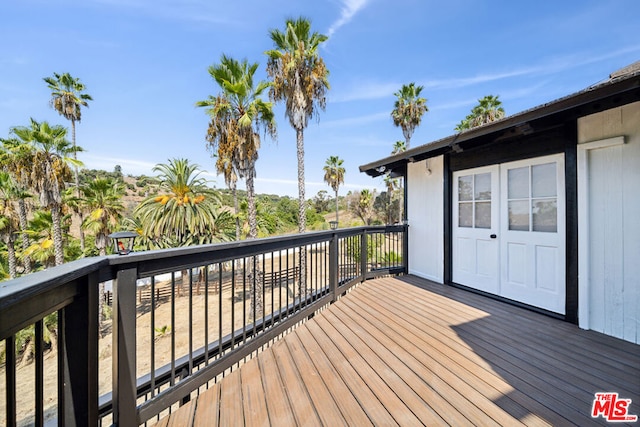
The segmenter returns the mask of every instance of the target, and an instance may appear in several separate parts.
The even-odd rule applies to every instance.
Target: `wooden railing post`
[[[116,280],[114,282],[113,313],[113,335],[112,352],[113,362],[112,366],[113,398],[113,424],[120,427],[133,426],[138,426],[136,403],[137,399],[136,378],[136,290],[137,268],[131,268],[118,271]]]
[[[361,235],[361,257],[360,261],[361,265],[361,281],[366,280],[368,271],[367,264],[368,258],[367,237],[367,233],[364,229]]]
[[[329,244],[329,289],[332,296],[332,300],[334,303],[337,299],[338,275],[338,237],[337,233],[333,233],[332,237]]]
[[[58,325],[60,336],[59,343],[58,370],[61,377],[58,382],[59,391],[58,414],[61,425],[74,426],[98,425],[98,335],[99,331],[98,312],[98,275],[94,272],[80,280],[78,286],[79,295],[75,296],[72,303],[59,311]]]

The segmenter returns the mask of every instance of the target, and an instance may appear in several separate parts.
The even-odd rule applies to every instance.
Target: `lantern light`
[[[119,231],[121,232],[116,232],[109,235],[112,239],[114,243],[114,250],[116,254],[122,255],[126,255],[133,252],[134,243],[135,239],[139,235],[137,233],[129,231]]]

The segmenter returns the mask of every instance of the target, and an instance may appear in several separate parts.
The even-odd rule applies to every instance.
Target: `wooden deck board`
[[[269,416],[270,425],[295,425],[296,423],[294,415],[283,384],[277,370],[277,363],[270,348],[261,353],[259,359],[262,379]]]
[[[192,425],[195,427],[205,427],[213,425],[219,425],[220,423],[219,415],[220,393],[220,384],[218,383],[211,388],[210,388],[199,396],[197,400],[197,408]]]
[[[632,398],[630,414],[640,414],[640,346],[595,333],[555,319],[455,288],[435,284],[413,276],[371,280],[361,285],[215,385],[159,423],[164,426],[245,425],[462,425],[606,425],[604,418],[592,419],[590,413],[595,391],[618,392],[622,398]]]
[[[309,395],[305,386],[286,345],[276,345],[271,348],[278,365],[280,376],[285,387],[285,391],[291,404],[291,408],[299,425],[319,425],[319,419],[315,411],[313,401]]]
[[[321,424],[346,425],[355,425],[344,419],[339,407],[335,401],[334,397],[320,376],[320,374],[312,362],[313,355],[308,354],[299,340],[296,334],[291,334],[291,337],[286,341],[286,347],[300,376],[301,383],[307,391],[311,402],[321,402],[320,410],[314,405],[318,417]],[[359,418],[359,425],[368,422],[368,419]],[[353,407],[359,409],[356,401]],[[347,399],[350,394],[343,395]],[[285,346],[278,346],[284,348]]]
[[[242,367],[239,371],[241,373],[242,391],[244,414],[245,423],[257,426],[265,426],[269,425],[269,420],[264,391],[262,384],[261,375],[257,359],[253,359]]]
[[[298,334],[294,334],[286,341],[292,346],[298,343],[305,348],[311,362],[318,373],[318,377],[327,388],[328,392],[331,396],[331,400],[322,400],[324,408],[325,403],[331,407],[333,401],[338,407],[347,425],[351,426],[355,425],[364,426],[372,424],[368,414],[374,414],[375,404],[370,405],[367,411],[363,411],[360,403],[328,359],[319,345],[312,337],[307,330],[301,329]],[[307,371],[312,374],[305,377],[307,381],[319,382],[314,380],[312,371]],[[381,413],[388,417],[388,414],[380,404]],[[302,340],[307,335],[308,339]],[[326,419],[322,420],[326,425]]]

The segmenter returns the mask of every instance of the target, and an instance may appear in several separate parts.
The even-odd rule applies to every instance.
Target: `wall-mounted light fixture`
[[[379,173],[384,173],[386,169],[386,166],[382,165],[375,169]]]

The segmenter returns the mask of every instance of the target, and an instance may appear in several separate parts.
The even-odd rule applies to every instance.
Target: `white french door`
[[[499,293],[499,249],[497,235],[499,228],[498,202],[499,192],[499,166],[495,165],[453,173],[454,186],[453,195],[453,263],[452,278],[454,282],[470,286],[480,290],[492,293]]]
[[[454,282],[558,313],[565,313],[565,212],[564,159],[561,154],[462,171],[454,173],[452,278]]]

